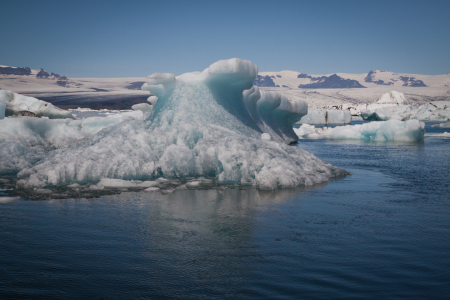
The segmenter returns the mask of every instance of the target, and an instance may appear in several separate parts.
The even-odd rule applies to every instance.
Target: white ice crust
[[[45,101],[41,100],[35,98],[22,95],[6,90],[0,90],[0,120],[8,116],[16,116],[21,111],[30,111],[34,113],[40,117],[44,116],[50,119],[61,119],[68,118],[75,119],[74,116],[67,111],[61,109]]]
[[[276,93],[263,93],[251,84],[257,73],[257,67],[249,61],[238,59],[218,61],[202,72],[188,73],[176,77],[172,74],[154,74],[148,77],[148,82],[142,86],[158,98],[151,113],[145,120],[127,119],[113,126],[106,127],[85,139],[81,130],[74,131],[73,136],[64,140],[68,132],[59,132],[60,137],[53,143],[52,134],[35,135],[36,141],[27,140],[33,134],[25,134],[25,138],[12,147],[4,143],[0,145],[0,151],[18,159],[21,153],[27,153],[21,163],[17,163],[9,168],[18,172],[18,187],[28,188],[93,183],[108,179],[149,181],[160,177],[169,178],[207,177],[215,179],[218,184],[236,184],[253,186],[262,189],[286,188],[317,183],[328,180],[332,177],[347,174],[344,170],[331,166],[308,152],[286,144],[298,140],[291,126],[307,113],[307,105],[302,101],[292,101]],[[41,148],[43,155],[33,156],[33,148]],[[261,138],[263,133],[270,134],[271,140]],[[21,125],[24,131],[30,130],[30,126]],[[19,136],[23,133],[15,131],[11,136]],[[0,172],[5,170],[9,166],[0,166]]]
[[[380,141],[398,141],[407,142],[420,141],[424,139],[425,128],[425,124],[417,120],[400,121],[398,120],[388,120],[390,121],[378,122],[372,122],[359,125],[355,125],[339,126],[332,128],[325,127],[321,128],[316,128],[312,125],[304,124],[299,129],[294,129],[299,137],[313,139],[326,139],[349,140]]]

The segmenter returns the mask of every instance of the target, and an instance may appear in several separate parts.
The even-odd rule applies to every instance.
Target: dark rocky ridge
[[[427,87],[423,81],[415,79],[414,77],[401,76],[397,79],[399,80],[392,79],[390,80],[396,81],[400,80],[404,82],[402,86],[419,87]],[[376,72],[384,72],[386,71],[375,70],[371,70],[365,78],[365,82],[372,83],[374,83],[378,85],[392,85],[395,83],[391,82],[386,83],[382,80],[378,80],[376,81],[374,80]]]
[[[329,76],[315,77],[311,78],[311,81],[316,81],[309,84],[298,85],[299,88],[312,89],[325,88],[329,89],[338,88],[366,88],[361,85],[358,81],[349,79],[345,79],[341,77],[336,74]]]
[[[9,75],[31,75],[31,69],[27,67],[20,67],[16,68],[10,67],[0,67],[0,74]]]
[[[279,85],[276,85],[271,77],[276,78],[273,76],[265,76],[257,75],[257,78],[253,81],[253,85],[263,87],[279,87]]]

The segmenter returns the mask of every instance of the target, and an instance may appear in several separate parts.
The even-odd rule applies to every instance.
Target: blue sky
[[[157,72],[169,72],[177,74],[193,71],[201,71],[217,60],[238,57],[250,60],[257,64],[260,71],[292,70],[310,74],[325,74],[338,72],[353,73],[366,73],[373,69],[378,69],[403,73],[436,74],[450,74],[450,1],[345,1],[341,0],[329,1],[244,1],[169,1],[95,1],[48,1],[0,0],[3,14],[0,20],[0,65],[40,68],[70,77],[118,77],[145,76]]]

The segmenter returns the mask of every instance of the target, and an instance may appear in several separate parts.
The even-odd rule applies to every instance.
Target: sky
[[[0,65],[21,67],[40,68],[69,77],[141,77],[157,72],[180,74],[193,71],[201,71],[216,61],[235,57],[250,60],[258,66],[260,72],[290,70],[311,74],[352,73],[366,73],[374,69],[404,73],[436,75],[450,73],[450,1],[427,0],[421,1],[408,0],[348,1],[343,0],[287,1],[280,0],[200,1],[181,0],[137,1],[64,0],[52,1],[0,0],[3,15],[0,19]]]

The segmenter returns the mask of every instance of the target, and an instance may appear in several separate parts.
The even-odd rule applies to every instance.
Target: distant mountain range
[[[278,87],[296,89],[337,89],[342,88],[346,89],[353,88],[363,88],[377,86],[393,86],[416,87],[450,87],[450,74],[438,75],[403,74],[378,70],[372,70],[367,74],[350,74],[340,73],[328,75],[316,76],[291,71],[271,72],[263,72],[259,73],[258,78],[254,80],[253,84],[262,87]]]
[[[58,74],[53,73],[53,71],[50,75],[48,72],[43,69],[35,69],[33,70],[28,67],[16,67],[6,66],[0,65],[0,74],[5,75],[18,75],[27,76],[34,75],[38,78],[47,79],[52,79],[65,80],[69,79],[65,76],[61,76]]]

